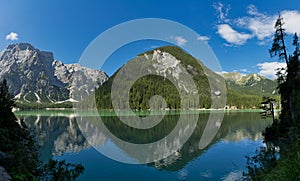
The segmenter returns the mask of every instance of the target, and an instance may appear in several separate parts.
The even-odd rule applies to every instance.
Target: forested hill
[[[156,73],[159,75],[147,75],[139,78],[134,83],[129,92],[129,103],[131,108],[139,110],[149,109],[149,99],[155,95],[160,95],[166,100],[166,104],[164,108],[177,109],[182,105],[179,93],[173,83],[165,77],[169,75],[175,78],[180,88],[180,81],[186,81],[178,77],[179,73],[181,76],[181,68],[185,69],[192,78],[196,85],[199,96],[199,106],[195,102],[194,97],[190,97],[182,104],[189,104],[189,108],[211,108],[211,97],[218,97],[224,93],[222,86],[217,83],[224,80],[223,76],[211,71],[195,58],[177,46],[163,46],[150,51],[139,54],[137,57],[143,59],[143,64],[155,67]],[[256,90],[250,91],[243,91],[244,89],[249,90],[253,88],[257,88],[257,86],[253,86],[257,80],[253,80],[253,85],[248,86],[248,84],[239,84],[233,81],[231,81],[225,77],[227,82],[227,104],[230,106],[236,106],[239,108],[258,108],[260,104],[262,95],[267,96],[273,96],[272,93],[267,91],[261,95],[260,91],[255,94]],[[135,60],[130,60],[111,76],[100,88],[96,90],[96,100],[98,109],[110,109],[113,107],[111,101],[111,87],[116,76],[120,70],[125,71],[130,71],[124,68]],[[272,90],[276,90],[276,84],[274,81],[274,85],[268,84]],[[125,102],[124,98],[122,96],[117,98],[120,103]],[[126,84],[128,80],[124,76],[124,81],[119,84]],[[209,83],[213,85],[212,95]],[[139,71],[138,67],[135,71]],[[208,77],[210,77],[210,81],[208,81]]]

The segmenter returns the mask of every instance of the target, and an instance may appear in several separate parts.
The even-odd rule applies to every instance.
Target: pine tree
[[[265,118],[269,116],[273,116],[272,117],[273,122],[275,122],[274,106],[274,105],[276,101],[275,99],[268,97],[263,97],[263,102],[261,102],[262,106],[261,105],[261,109],[265,110],[261,113],[263,118]]]
[[[14,105],[15,105],[15,101],[14,100],[9,92],[9,90],[6,79],[4,79],[0,84],[0,114],[4,114],[9,113],[11,112]]]
[[[295,33],[293,39],[293,45],[295,48],[295,49],[292,56],[289,57],[289,63],[288,68],[287,81],[289,89],[289,94],[291,98],[290,102],[294,118],[293,121],[295,121],[300,118],[297,116],[299,115],[298,113],[300,110],[300,105],[299,101],[300,97],[300,91],[299,93],[300,87],[299,66],[299,57],[300,53],[299,46],[299,42],[298,38],[297,33]]]
[[[281,93],[281,98],[282,112],[281,116],[282,120],[288,121],[290,120],[295,121],[295,114],[296,114],[294,105],[292,101],[293,100],[292,96],[291,92],[292,93],[294,89],[292,85],[294,81],[293,80],[293,67],[295,66],[293,62],[294,57],[295,58],[299,59],[298,58],[293,56],[288,56],[285,43],[285,39],[286,35],[285,30],[283,27],[284,24],[283,19],[279,14],[279,16],[275,24],[275,31],[273,39],[273,43],[271,48],[269,51],[271,57],[278,56],[280,60],[284,59],[286,63],[287,66],[286,75],[282,74],[280,71],[277,73],[278,77],[278,84],[279,82],[278,88],[280,95]],[[298,46],[298,37],[296,37],[298,36],[294,37],[294,44]]]
[[[269,51],[271,57],[279,56],[279,59],[284,59],[285,61],[287,65],[288,63],[288,57],[284,39],[286,35],[285,30],[283,27],[284,24],[283,19],[280,15],[279,16],[275,24],[275,31],[273,39],[273,43],[271,48]]]
[[[293,39],[293,46],[295,46],[294,57],[297,57],[298,60],[300,54],[300,50],[299,46],[300,46],[298,37],[297,33],[295,33]]]

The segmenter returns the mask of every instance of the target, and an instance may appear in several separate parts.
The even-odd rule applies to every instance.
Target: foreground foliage
[[[0,83],[0,149],[0,165],[3,166],[12,178],[14,180],[74,180],[82,173],[84,169],[82,165],[76,165],[68,163],[64,161],[57,161],[51,160],[45,164],[39,161],[38,146],[37,146],[33,136],[30,131],[22,120],[18,124],[18,120],[12,112],[12,108],[15,104],[9,92],[6,80]]]
[[[300,180],[300,100],[300,67],[299,56],[300,54],[298,38],[297,34],[294,35],[293,42],[293,46],[295,46],[295,50],[293,54],[288,56],[284,38],[286,35],[283,26],[283,19],[279,16],[276,22],[275,27],[276,30],[274,36],[272,48],[270,50],[271,56],[279,56],[279,59],[284,59],[287,65],[287,70],[280,69],[278,73],[278,89],[281,96],[281,104],[282,108],[279,120],[274,120],[272,125],[266,128],[263,134],[266,147],[262,147],[254,156],[248,158],[248,171],[247,175],[249,179],[256,180]]]

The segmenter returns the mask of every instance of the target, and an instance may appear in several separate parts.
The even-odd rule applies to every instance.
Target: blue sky
[[[23,1],[11,0],[9,1],[1,1],[0,22],[0,50],[4,49],[8,44],[22,42],[29,42],[39,49],[54,52],[55,59],[61,60],[65,63],[76,63],[85,49],[93,39],[106,30],[123,22],[140,18],[163,18],[178,22],[196,31],[210,46],[216,55],[223,70],[228,72],[237,71],[244,73],[260,73],[271,78],[274,67],[281,65],[276,59],[271,59],[268,53],[271,43],[274,21],[280,12],[284,18],[288,37],[292,38],[293,32],[300,32],[300,3],[296,0],[283,1],[277,0],[253,1],[246,0],[218,1],[180,0],[164,1],[153,0],[149,1],[128,0],[90,1],[61,1],[57,0],[45,1],[31,0]],[[133,46],[129,46],[115,55],[111,64],[103,68],[110,74],[126,61],[137,54],[155,46],[164,45],[162,42],[149,41],[137,43]],[[178,43],[184,47],[186,37],[180,35],[176,36]],[[290,53],[293,47],[289,47]]]

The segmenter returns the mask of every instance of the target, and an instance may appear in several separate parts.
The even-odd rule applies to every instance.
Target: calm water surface
[[[73,163],[82,163],[85,168],[84,172],[79,178],[79,180],[164,180],[235,180],[241,177],[243,172],[246,168],[246,161],[245,156],[253,154],[257,148],[263,145],[261,134],[265,127],[272,123],[270,119],[261,119],[259,112],[226,112],[222,123],[218,132],[208,146],[201,150],[198,145],[209,116],[209,112],[201,112],[195,129],[188,141],[183,146],[179,151],[164,159],[154,163],[133,165],[119,162],[110,159],[104,156],[89,144],[81,132],[72,111],[41,111],[37,112],[29,111],[16,112],[17,116],[22,119],[34,130],[37,135],[38,141],[41,146],[40,151],[41,159],[45,161],[51,158],[59,160],[65,159],[67,161]],[[103,122],[108,129],[115,135],[120,138],[129,142],[138,143],[144,143],[156,141],[164,137],[176,124],[179,116],[175,114],[170,114],[165,116],[163,121],[152,129],[144,131],[129,128],[120,122],[116,116],[110,116],[109,114],[102,117]],[[102,134],[96,134],[95,139],[91,141],[100,147],[104,146],[112,152],[122,152],[128,157],[133,157],[126,148],[121,148],[111,139]],[[92,117],[84,115],[83,117],[87,125],[94,121]],[[94,132],[94,128],[87,126],[87,131]]]

